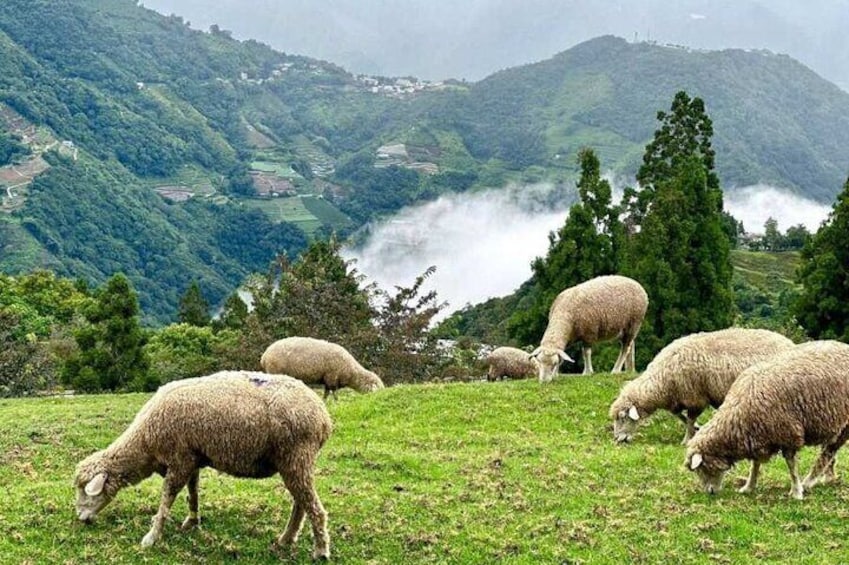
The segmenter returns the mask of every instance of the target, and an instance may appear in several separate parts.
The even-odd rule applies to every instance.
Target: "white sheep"
[[[382,380],[373,372],[366,369],[342,346],[323,340],[305,337],[290,337],[273,342],[261,356],[260,364],[265,372],[292,376],[308,384],[324,384],[325,398],[331,393],[342,387],[350,387],[359,392],[370,392],[385,388]]]
[[[620,372],[624,364],[627,370],[634,370],[634,341],[638,333],[648,306],[648,297],[642,286],[635,280],[617,275],[609,275],[595,278],[562,291],[555,299],[549,311],[549,322],[539,347],[531,354],[539,363],[539,382],[549,382],[556,374],[561,361],[574,361],[563,351],[572,342],[581,341],[584,366],[584,374],[592,374],[592,345],[598,342],[618,338],[621,344],[620,352],[611,372]]]
[[[705,490],[711,494],[718,492],[725,474],[737,460],[748,459],[753,462],[749,478],[739,492],[751,492],[756,486],[760,466],[778,452],[782,453],[790,472],[792,497],[802,499],[805,490],[834,477],[833,467],[836,451],[849,439],[849,345],[835,341],[819,341],[798,345],[778,355],[774,359],[752,366],[741,374],[729,390],[725,400],[713,417],[688,443],[685,463],[689,469],[697,473]],[[798,452],[804,445],[823,445],[822,452],[803,482],[799,479],[796,458]]]
[[[626,442],[631,440],[638,424],[657,410],[662,409],[672,412],[686,424],[686,432],[682,443],[686,444],[696,431],[696,420],[708,406],[718,407],[722,403],[729,388],[742,371],[755,364],[771,358],[776,354],[794,346],[791,340],[775,332],[761,329],[731,328],[723,330],[693,334],[675,340],[660,351],[639,377],[625,384],[609,410],[614,425],[613,434],[616,442]]]
[[[161,538],[164,524],[176,495],[188,484],[189,514],[181,526],[185,530],[198,524],[198,484],[200,467],[210,467],[238,477],[263,478],[279,473],[293,498],[292,512],[286,529],[276,542],[282,545],[296,544],[305,514],[310,518],[314,540],[313,558],[329,558],[329,537],[327,531],[327,516],[313,484],[314,464],[320,449],[331,433],[332,423],[324,403],[308,386],[290,377],[240,371],[224,371],[209,376],[175,381],[160,388],[141,409],[129,427],[108,447],[84,459],[77,467],[75,485],[77,491],[76,510],[80,521],[89,522],[125,487],[136,484],[156,472],[164,477],[161,501],[150,530],[142,539],[142,547],[149,547]]]
[[[486,360],[488,367],[487,380],[494,381],[504,377],[508,377],[517,379],[530,378],[537,374],[538,368],[536,360],[530,357],[527,352],[517,348],[511,347],[503,346],[495,349],[487,355]]]

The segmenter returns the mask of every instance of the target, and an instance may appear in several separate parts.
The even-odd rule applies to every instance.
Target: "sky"
[[[849,86],[849,0],[567,0],[289,0],[142,0],[143,5],[164,14],[179,14],[195,28],[206,30],[213,24],[232,31],[238,39],[256,39],[284,52],[320,58],[344,67],[351,72],[390,76],[414,76],[425,79],[463,78],[475,81],[504,68],[540,61],[593,37],[610,33],[631,40],[650,40],[699,48],[761,48],[791,55],[847,91]]]

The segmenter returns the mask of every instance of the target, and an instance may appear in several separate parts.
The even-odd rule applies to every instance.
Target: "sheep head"
[[[621,443],[630,442],[633,438],[640,420],[640,415],[637,407],[632,404],[630,406],[624,407],[616,411],[613,420],[613,435],[616,443]]]
[[[732,467],[732,463],[723,458],[715,456],[697,451],[692,448],[688,450],[685,462],[688,470],[695,472],[699,478],[706,493],[713,495],[718,493],[721,489],[723,479],[728,470]]]
[[[83,460],[78,466],[74,482],[77,493],[77,497],[75,505],[79,520],[88,523],[112,500],[120,488],[115,476],[108,471],[102,457],[103,452],[98,452]]]
[[[384,384],[380,378],[373,371],[366,371],[364,376],[360,379],[361,381],[358,391],[363,393],[376,391],[384,388]]]
[[[538,365],[538,379],[540,383],[550,382],[557,373],[560,365],[562,361],[575,362],[563,350],[544,346],[540,346],[529,355],[529,359],[535,359]]]

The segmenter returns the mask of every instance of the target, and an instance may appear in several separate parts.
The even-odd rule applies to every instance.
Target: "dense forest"
[[[681,88],[703,99],[714,123],[715,172],[724,190],[764,181],[826,203],[835,198],[849,160],[849,96],[788,57],[753,51],[702,52],[606,37],[589,41],[543,62],[502,71],[479,82],[430,83],[408,78],[354,76],[331,63],[278,52],[256,41],[236,41],[226,29],[193,30],[180,16],[163,16],[130,0],[9,0],[0,14],[0,259],[0,272],[23,273],[42,266],[98,286],[115,272],[125,272],[139,293],[144,324],[162,325],[174,320],[179,294],[193,279],[216,307],[250,273],[270,263],[279,251],[295,256],[310,239],[349,234],[372,219],[444,193],[543,181],[556,187],[550,198],[572,200],[580,169],[574,158],[583,147],[593,148],[605,170],[632,179],[640,167],[643,148],[653,135],[655,113]]]

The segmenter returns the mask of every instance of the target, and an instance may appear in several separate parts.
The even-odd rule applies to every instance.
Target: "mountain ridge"
[[[347,233],[370,220],[443,193],[536,182],[552,183],[558,199],[572,191],[576,168],[574,156],[583,145],[595,148],[605,168],[627,178],[633,174],[656,124],[654,118],[681,88],[703,98],[714,123],[717,166],[724,187],[768,182],[822,202],[830,201],[841,187],[849,164],[849,95],[787,56],[738,50],[701,52],[604,36],[581,44],[542,62],[506,69],[475,83],[354,75],[331,63],[278,52],[256,41],[235,41],[226,30],[196,31],[178,16],[162,16],[129,0],[9,0],[0,16],[0,106],[22,119],[20,128],[0,119],[0,140],[13,148],[9,163],[0,162],[0,242],[2,271],[17,272],[44,266],[97,283],[121,269],[140,290],[147,323],[161,323],[173,318],[180,293],[196,278],[212,303],[220,303],[249,273],[263,270],[278,251],[296,255],[310,237]],[[45,161],[24,186],[12,188],[14,169],[37,159]],[[141,232],[114,219],[147,217],[151,217]],[[87,191],[99,191],[111,198],[86,198]]]

